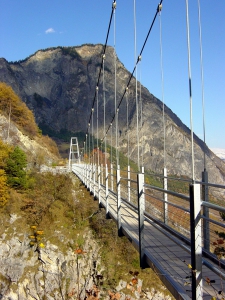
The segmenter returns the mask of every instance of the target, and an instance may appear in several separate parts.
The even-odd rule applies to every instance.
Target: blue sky
[[[106,34],[113,0],[103,0],[94,1],[86,0],[38,0],[34,1],[26,0],[0,0],[0,56],[10,61],[14,61],[26,58],[38,50],[58,46],[76,46],[86,43],[105,43]],[[204,79],[206,143],[211,148],[225,148],[225,20],[224,16],[225,10],[225,1],[216,2],[212,0],[201,0],[201,17]],[[162,25],[163,66],[164,82],[164,103],[190,128],[190,110],[186,29],[186,0],[164,0],[161,17]],[[198,0],[189,0],[190,32],[191,60],[193,115],[193,131],[203,140],[201,81],[198,17]],[[132,72],[134,65],[134,23],[133,0],[117,0],[116,19],[116,49],[118,57],[128,70]],[[160,59],[159,19],[157,18],[143,53],[141,65],[138,69],[138,78],[149,91],[157,97],[162,100],[162,91]],[[137,0],[136,5],[137,45],[137,54],[139,54],[152,21],[159,1],[153,0]],[[113,23],[108,40],[109,45],[113,45]]]

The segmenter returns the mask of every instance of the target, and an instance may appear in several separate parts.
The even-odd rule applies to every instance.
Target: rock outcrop
[[[9,84],[35,114],[36,121],[40,127],[44,126],[57,133],[63,129],[73,133],[86,132],[95,93],[97,81],[101,64],[103,49],[103,45],[84,45],[77,47],[64,47],[52,48],[38,51],[23,61],[10,63],[4,59],[0,59],[0,80]],[[142,87],[142,109],[143,113],[140,134],[140,155],[143,159],[145,168],[161,174],[164,166],[163,150],[164,146],[162,112],[163,105],[161,101],[153,96],[146,88]],[[169,108],[165,105],[165,123],[166,165],[168,169],[168,174],[192,177],[191,144],[190,130],[181,121]],[[135,81],[133,77],[129,87],[129,107],[128,111],[129,129],[127,131],[127,111],[126,98],[122,101],[119,111],[119,144],[120,150],[127,154],[128,136],[129,131],[130,158],[137,162],[136,114],[135,97]],[[200,180],[204,167],[204,152],[206,156],[206,167],[209,174],[209,182],[224,184],[225,178],[225,163],[211,152],[198,137],[194,135],[195,173],[195,179]],[[109,125],[115,112],[114,89],[114,50],[111,46],[106,48],[105,70],[104,74],[105,82],[106,124]],[[117,104],[119,103],[131,74],[126,70],[121,62],[117,58]],[[98,101],[99,121],[99,138],[103,138],[103,106],[102,77],[99,82],[99,97]],[[115,145],[115,128],[113,124],[113,144]],[[96,136],[96,123],[94,132]],[[97,105],[95,100],[95,111]]]
[[[145,291],[142,290],[142,280],[138,279],[134,284],[121,280],[113,291],[104,289],[101,289],[101,284],[103,267],[101,263],[101,257],[99,252],[100,246],[95,240],[90,230],[86,231],[82,238],[85,242],[82,247],[75,250],[68,246],[66,251],[62,251],[61,247],[46,241],[44,248],[34,246],[30,247],[30,238],[28,233],[21,232],[19,226],[21,217],[13,213],[8,220],[1,220],[1,225],[5,226],[6,230],[0,237],[0,300],[22,300],[45,299],[53,300],[70,299],[81,299],[92,300],[103,299],[108,300],[113,299],[124,300],[128,299],[132,300],[139,299],[145,295],[145,299],[171,300],[171,296],[165,296],[162,291],[158,291],[153,288]],[[54,236],[66,245],[73,244],[75,241],[69,241],[67,236],[55,230]]]
[[[16,228],[14,226],[14,232],[10,234],[7,229],[0,239],[0,250],[1,258],[0,262],[1,276],[0,280],[1,286],[1,299],[11,299],[15,300],[19,299],[23,300],[28,299],[44,299],[46,295],[48,299],[67,299],[67,297],[85,299],[85,290],[91,290],[96,285],[98,276],[101,271],[100,269],[99,246],[93,239],[91,232],[86,232],[84,249],[85,253],[85,258],[83,258],[70,249],[65,254],[55,245],[48,242],[43,249],[35,247],[30,247],[29,243],[30,241],[28,236],[24,234],[16,232]],[[13,223],[17,218],[17,216],[11,216],[10,222],[13,228]],[[67,243],[66,237],[60,236]],[[55,232],[56,237],[59,234]]]

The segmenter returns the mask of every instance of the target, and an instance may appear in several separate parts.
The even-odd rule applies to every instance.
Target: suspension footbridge
[[[141,88],[138,89],[136,80],[136,120],[137,172],[130,166],[129,131],[129,121],[127,116],[127,167],[121,169],[120,165],[119,132],[119,110],[122,103],[126,101],[130,83],[133,79],[149,36],[154,25],[156,18],[161,16],[163,0],[158,5],[142,48],[139,55],[134,55],[138,58],[120,100],[117,99],[116,88],[117,73],[115,54],[115,112],[110,124],[106,125],[105,72],[105,65],[107,45],[107,41],[113,18],[115,23],[116,0],[113,0],[110,18],[105,44],[102,55],[101,65],[85,137],[82,150],[80,153],[77,138],[71,138],[69,161],[70,170],[76,175],[99,202],[99,206],[105,209],[106,218],[112,218],[117,224],[119,236],[125,235],[140,254],[140,264],[141,268],[152,267],[176,299],[224,299],[225,295],[224,287],[225,281],[225,265],[223,261],[224,249],[224,230],[225,208],[223,204],[225,185],[208,182],[208,173],[205,162],[205,158],[203,155],[204,167],[201,180],[195,180],[195,166],[194,143],[192,123],[190,132],[191,148],[191,178],[172,177],[167,174],[166,161],[166,155],[164,105],[162,115],[164,130],[164,145],[163,149],[164,167],[161,174],[157,174],[145,169],[141,155],[143,145],[141,141],[142,111],[141,97],[137,97],[137,91],[141,92]],[[188,76],[190,107],[190,115],[192,115],[191,67],[190,60],[188,0],[186,0],[188,60]],[[102,85],[103,102],[102,127],[99,131],[99,121],[98,101],[100,83]],[[112,142],[107,144],[107,135],[111,132],[114,125],[115,130],[114,145],[117,159],[113,162],[107,158],[112,157]],[[162,83],[163,86],[162,43],[160,43]],[[204,96],[203,98],[203,121],[204,119]],[[203,81],[203,66],[201,66]],[[200,48],[202,52],[200,34]],[[205,133],[204,120],[203,129]],[[134,28],[136,33],[135,21]]]

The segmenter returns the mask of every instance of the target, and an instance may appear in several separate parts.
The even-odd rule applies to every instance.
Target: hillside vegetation
[[[101,265],[94,279],[98,286],[86,291],[87,295],[86,299],[99,299],[98,294],[100,289],[111,299],[119,299],[119,294],[114,290],[122,279],[129,284],[122,289],[125,294],[133,294],[138,290],[142,296],[154,289],[155,293],[159,291],[165,291],[156,275],[149,269],[140,271],[138,254],[126,238],[118,238],[116,224],[111,220],[106,220],[104,210],[98,207],[98,202],[94,200],[75,177],[67,173],[54,173],[50,172],[40,173],[39,169],[30,164],[29,155],[16,145],[11,145],[0,139],[0,218],[1,222],[0,233],[1,245],[5,245],[3,251],[15,240],[20,242],[17,246],[11,246],[14,250],[9,253],[11,259],[1,265],[0,278],[0,293],[3,298],[9,293],[11,295],[19,293],[18,286],[27,285],[33,293],[32,278],[40,273],[40,268],[43,264],[45,248],[49,250],[50,244],[59,249],[64,256],[69,251],[77,256],[76,268],[74,271],[77,276],[77,285],[72,285],[72,278],[66,278],[65,295],[59,284],[57,293],[64,296],[54,299],[76,299],[72,296],[80,291],[83,283],[79,281],[79,274],[83,271],[78,266],[78,253],[80,263],[83,258],[86,262],[88,254],[84,247],[87,247],[85,239],[87,231],[91,231],[99,245],[101,261]],[[54,142],[48,137],[42,136],[36,124],[32,113],[6,84],[0,84],[0,113],[8,117],[26,134],[31,138],[47,144],[49,148],[56,152]],[[139,278],[143,283],[143,292],[137,285]],[[24,266],[24,272],[16,268],[17,264]],[[12,278],[13,274],[19,274],[16,283]],[[47,299],[48,292],[44,290],[42,299]],[[48,283],[43,271],[43,280]],[[87,296],[93,292],[97,296]],[[9,272],[14,264],[12,274]],[[94,275],[88,273],[87,278]],[[32,259],[32,266],[28,265]],[[21,251],[21,242],[24,248]],[[58,263],[63,264],[63,260]]]
[[[15,122],[20,129],[31,138],[37,136],[38,132],[38,126],[36,125],[33,113],[29,110],[25,103],[16,95],[11,87],[6,84],[2,82],[0,82],[0,113],[8,117],[14,122]]]
[[[26,136],[28,136],[31,140],[35,140],[41,145],[45,147],[48,151],[54,155],[59,158],[60,157],[57,145],[53,140],[46,135],[42,135],[41,131],[36,124],[34,114],[18,96],[13,90],[12,88],[3,82],[0,82],[0,114],[6,117],[8,121],[8,124],[4,124],[7,126],[8,136],[5,137],[5,140],[7,140],[11,133],[10,129],[11,123],[15,124],[18,129]]]

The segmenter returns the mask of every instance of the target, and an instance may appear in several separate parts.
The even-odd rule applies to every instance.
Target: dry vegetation
[[[130,243],[125,237],[118,238],[116,224],[111,220],[106,220],[104,209],[99,209],[98,202],[94,200],[84,186],[82,186],[77,178],[62,174],[54,175],[50,173],[42,174],[32,173],[33,183],[33,187],[26,191],[17,191],[13,189],[10,190],[10,199],[7,205],[0,209],[0,217],[3,223],[8,216],[15,214],[21,216],[14,224],[19,232],[32,235],[31,226],[36,226],[39,230],[44,232],[44,236],[40,242],[44,245],[47,240],[56,245],[65,253],[70,247],[73,251],[77,248],[77,244],[81,250],[84,242],[82,237],[86,230],[92,230],[96,239],[99,243],[101,247],[101,259],[104,266],[104,270],[99,288],[113,291],[121,279],[129,283],[140,278],[143,282],[143,294],[153,288],[166,294],[166,291],[156,274],[150,269],[141,270],[139,267],[139,255]],[[127,286],[124,291],[127,294],[132,294],[132,291],[135,287],[135,282]],[[55,232],[60,232],[58,236],[65,235],[70,242],[66,243],[62,242]],[[7,228],[2,226],[0,230],[0,236]]]
[[[37,125],[36,125],[34,116],[32,112],[26,105],[15,93],[11,87],[4,83],[0,81],[0,114],[4,115],[10,122],[14,123],[23,134],[28,136],[30,139],[34,139],[41,145],[45,147],[51,153],[57,157],[59,157],[59,153],[58,148],[55,142],[47,136],[43,136]]]
[[[12,88],[6,84],[2,82],[0,82],[0,113],[1,113],[7,117],[9,117],[22,131],[30,137],[32,138],[38,134],[38,128],[35,122],[35,120],[33,114],[28,108],[14,92]]]

